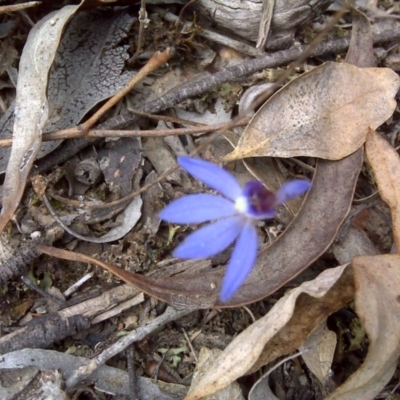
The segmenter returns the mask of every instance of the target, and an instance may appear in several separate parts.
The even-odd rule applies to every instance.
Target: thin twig
[[[315,168],[294,157],[293,157],[289,159],[292,161],[303,168],[304,169],[308,171],[313,173],[315,172]]]
[[[158,120],[179,124],[185,124],[193,126],[204,126],[204,124],[188,120],[170,116],[166,115],[160,115],[152,114],[136,110],[129,109],[130,112],[135,115],[144,117],[150,119]]]
[[[47,141],[79,138],[83,136],[87,138],[126,137],[160,137],[207,133],[226,128],[226,123],[219,123],[221,124],[209,125],[205,125],[189,128],[141,130],[108,130],[98,129],[91,130],[85,135],[79,127],[72,128],[44,134],[42,140]],[[12,144],[12,138],[0,139],[0,148],[5,147],[10,147]],[[250,120],[249,118],[245,118],[236,122],[234,127],[246,126]]]
[[[353,199],[353,202],[356,203],[363,203],[368,202],[373,199],[379,195],[379,191],[376,191],[371,194],[371,195],[361,198],[357,199]]]
[[[19,4],[2,6],[0,8],[0,14],[17,11],[19,11],[32,7],[40,5],[43,2],[39,1],[32,1],[28,2]]]
[[[161,367],[165,360],[167,356],[168,352],[169,351],[165,352],[159,360],[157,360],[155,356],[153,358],[158,362],[153,375],[152,378],[154,378],[155,383],[157,383],[158,379],[158,377]]]
[[[197,363],[198,363],[198,359],[192,343],[192,342],[189,337],[185,329],[183,327],[182,329],[183,333],[189,346],[194,358],[196,362]]]
[[[92,324],[96,324],[103,321],[108,320],[135,306],[144,302],[144,295],[142,292],[137,295],[133,297],[132,298],[122,302],[116,306],[96,316],[91,322]]]
[[[367,202],[362,203],[352,208],[351,210],[346,217],[346,218],[342,224],[339,232],[336,237],[335,241],[338,242],[343,241],[343,240],[347,234],[353,220],[358,214],[364,210],[375,207],[380,201],[380,199],[375,199],[371,196],[371,200]]]
[[[308,351],[309,351],[309,349],[305,349],[303,350],[298,352],[292,355],[290,355],[281,360],[277,363],[274,365],[263,374],[263,376],[266,376],[270,374],[276,369],[280,366],[287,362],[300,356]]]
[[[76,291],[85,283],[92,278],[94,274],[92,273],[87,273],[89,274],[85,274],[82,278],[77,281],[67,289],[63,292],[63,294],[66,298],[68,297]]]
[[[179,17],[179,20],[183,22],[183,15],[187,8],[188,8],[196,2],[196,0],[191,0],[183,6],[181,10],[178,19]]]

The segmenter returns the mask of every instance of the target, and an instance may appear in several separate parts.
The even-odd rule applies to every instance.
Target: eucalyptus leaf
[[[394,98],[400,86],[400,79],[394,71],[386,68],[362,68],[346,63],[327,62],[295,79],[273,95],[262,107],[250,122],[234,151],[225,157],[225,161],[243,158],[260,156],[281,157],[311,156],[331,160],[339,160],[354,152],[364,144],[369,128],[375,129],[385,122],[393,113],[397,104]]]
[[[37,23],[31,30],[21,56],[20,62],[14,114],[13,141],[10,157],[8,162],[5,180],[3,188],[3,208],[0,217],[0,233],[13,215],[19,204],[23,193],[28,175],[38,152],[42,141],[42,133],[48,119],[49,111],[47,92],[48,75],[55,56],[64,27],[73,14],[79,9],[80,5],[76,6],[67,6],[55,12],[49,14]]]

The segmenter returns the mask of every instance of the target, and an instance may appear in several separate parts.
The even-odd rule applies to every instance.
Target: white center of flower
[[[235,209],[239,212],[244,214],[245,213],[248,211],[248,201],[246,197],[245,196],[241,196],[237,198],[235,202]]]

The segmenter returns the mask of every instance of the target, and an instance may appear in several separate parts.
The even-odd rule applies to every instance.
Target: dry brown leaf
[[[351,64],[327,62],[292,81],[272,96],[262,107],[252,119],[242,136],[236,149],[225,157],[225,161],[249,157],[261,156],[282,157],[310,156],[333,160],[339,160],[360,148],[365,141],[369,128],[377,128],[391,116],[396,106],[395,95],[400,87],[400,79],[394,71],[384,68],[359,68]]]
[[[310,370],[318,379],[322,384],[325,382],[331,369],[334,353],[336,348],[337,340],[336,334],[327,328],[326,319],[306,340],[299,350],[306,350],[302,353],[302,357],[305,363]]]
[[[352,298],[354,293],[353,283],[351,275],[345,265],[335,268],[326,270],[315,279],[304,283],[299,287],[287,292],[264,317],[257,321],[234,339],[223,352],[209,367],[200,378],[195,387],[191,388],[185,400],[196,400],[222,389],[250,370],[257,361],[267,345],[270,355],[268,362],[282,355],[287,354],[299,347],[311,331],[317,327],[326,316],[340,308]]]
[[[0,218],[0,231],[1,233],[18,206],[25,188],[26,180],[40,147],[42,139],[42,131],[48,119],[48,104],[46,95],[48,75],[55,56],[64,26],[75,12],[79,9],[80,5],[68,6],[49,14],[37,23],[30,32],[22,53],[19,66],[19,73],[16,94],[16,100],[12,150],[7,168],[3,191],[3,206]]]
[[[393,234],[397,252],[400,251],[400,170],[400,159],[396,150],[382,137],[376,131],[372,131],[367,135],[366,150],[366,154],[373,170],[378,188],[382,199],[390,206],[393,226]]]
[[[395,372],[400,354],[400,303],[399,299],[400,289],[400,255],[379,255],[377,256],[364,256],[355,258],[352,264],[353,268],[356,291],[355,296],[355,308],[370,341],[367,357],[361,367],[342,385],[327,398],[330,400],[346,400],[361,399],[365,400],[374,399],[384,388]]]

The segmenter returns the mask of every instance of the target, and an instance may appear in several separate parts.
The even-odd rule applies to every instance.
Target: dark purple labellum
[[[245,186],[243,191],[243,195],[247,198],[250,210],[248,210],[256,215],[262,215],[267,213],[273,211],[276,205],[276,195],[265,187],[260,181],[249,181]]]

